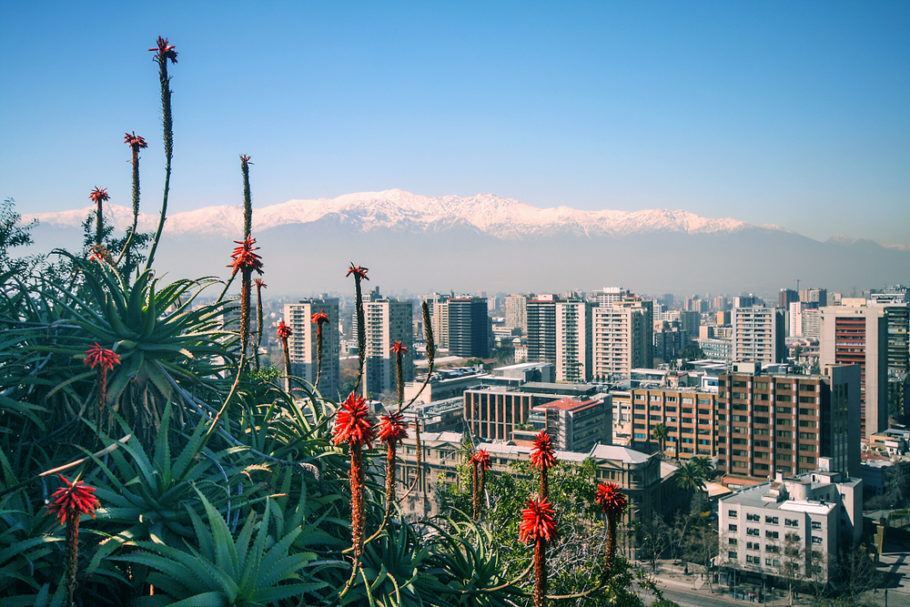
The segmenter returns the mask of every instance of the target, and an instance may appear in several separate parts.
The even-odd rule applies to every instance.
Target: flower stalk
[[[161,96],[163,139],[163,144],[165,156],[165,177],[159,222],[152,243],[146,265],[146,269],[151,268],[163,230],[166,221],[172,164],[173,152],[173,127],[171,98],[172,92],[169,85],[168,62],[177,63],[177,52],[174,45],[170,44],[167,38],[159,36],[154,47],[148,50],[155,53],[153,58],[159,66],[159,77]]]
[[[548,500],[544,498],[539,497],[530,499],[522,513],[522,519],[519,526],[519,538],[522,543],[532,542],[534,546],[533,561],[535,580],[532,596],[534,607],[544,607],[546,603],[547,579],[546,545],[555,538],[556,528],[555,514],[552,506]]]
[[[231,254],[232,262],[228,265],[235,275],[239,272],[241,276],[240,311],[240,321],[241,355],[246,356],[249,339],[249,328],[250,304],[252,281],[252,272],[263,274],[263,265],[260,256],[255,252],[259,248],[255,246],[256,240],[249,236],[242,241],[234,241],[238,245]]]
[[[130,147],[131,153],[132,183],[131,193],[132,211],[132,221],[126,241],[120,253],[118,261],[125,260],[125,270],[124,274],[128,276],[131,272],[132,266],[130,255],[130,251],[138,226],[138,221],[140,209],[140,188],[139,155],[140,150],[148,147],[145,138],[133,132],[124,133],[124,142]]]
[[[98,415],[99,423],[101,422],[107,398],[108,372],[112,370],[116,366],[120,364],[121,360],[120,356],[112,350],[102,347],[99,343],[95,342],[85,351],[84,364],[93,369],[97,369],[98,379]]]
[[[101,505],[96,496],[94,488],[77,479],[72,481],[61,475],[57,474],[64,484],[52,494],[50,502],[47,506],[48,511],[57,517],[61,525],[66,525],[66,565],[65,569],[68,606],[75,607],[74,597],[77,583],[79,529],[81,515],[89,515],[94,518],[96,509]]]
[[[599,483],[596,490],[595,503],[600,506],[607,519],[608,530],[605,551],[605,577],[609,578],[612,574],[617,543],[616,538],[618,518],[625,510],[628,504],[626,496],[621,491],[619,486],[614,483]]]
[[[263,310],[262,289],[268,286],[261,278],[255,278],[254,283],[256,288],[257,310],[257,328],[256,335],[255,356],[254,358],[256,370],[260,370],[260,352],[264,325],[263,314]]]
[[[109,201],[110,197],[106,189],[101,187],[96,187],[91,191],[89,198],[96,204],[95,213],[96,217],[95,224],[95,235],[94,244],[96,252],[100,252],[103,247],[103,203]]]
[[[324,312],[317,312],[312,314],[311,318],[311,322],[316,325],[316,350],[317,366],[314,385],[318,388],[321,379],[323,359],[323,327],[329,320],[328,314]]]
[[[364,515],[363,510],[363,447],[371,448],[375,430],[365,400],[352,392],[341,405],[335,419],[332,441],[335,445],[348,444],[350,459],[349,481],[351,494],[351,535],[355,570],[358,566],[363,552]]]
[[[475,452],[471,457],[472,471],[472,517],[475,521],[479,520],[482,508],[481,503],[485,488],[486,471],[491,467],[491,461],[489,453],[485,450],[481,449]]]
[[[282,346],[284,363],[284,367],[286,387],[286,391],[290,392],[290,381],[291,371],[289,349],[288,339],[293,333],[292,329],[282,320],[280,320],[277,327],[276,334]]]
[[[355,286],[355,307],[357,322],[358,362],[358,370],[357,379],[355,385],[355,391],[362,387],[364,396],[367,396],[367,387],[363,379],[365,371],[366,349],[366,337],[365,316],[363,302],[361,280],[369,280],[367,274],[369,269],[358,265],[357,267],[352,261],[346,275],[347,276],[353,275]]]
[[[531,466],[539,470],[540,477],[539,490],[539,497],[542,499],[548,499],[548,470],[554,466],[556,462],[555,456],[550,435],[542,429],[535,437],[530,457]]]

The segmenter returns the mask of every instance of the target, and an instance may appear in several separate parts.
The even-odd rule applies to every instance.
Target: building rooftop
[[[550,409],[557,409],[563,411],[582,411],[601,404],[603,401],[595,399],[579,400],[569,397],[556,400],[533,407],[533,410]]]
[[[554,453],[557,461],[582,462],[588,459],[618,461],[631,464],[645,464],[653,456],[623,446],[597,444],[588,452],[580,452],[556,450]],[[478,449],[483,449],[493,454],[524,456],[530,457],[531,446],[527,445],[502,442],[488,442],[478,445]],[[675,466],[668,464],[675,471]]]

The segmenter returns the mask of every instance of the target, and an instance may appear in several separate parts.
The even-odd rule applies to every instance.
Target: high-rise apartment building
[[[557,382],[588,382],[592,376],[593,347],[592,340],[593,313],[594,305],[587,301],[565,301],[556,303],[555,312],[556,351],[555,369]]]
[[[520,330],[522,335],[527,335],[528,328],[527,317],[527,307],[528,297],[523,294],[513,294],[506,296],[504,302],[505,324],[508,328]]]
[[[783,311],[775,308],[755,306],[735,308],[732,315],[733,337],[733,357],[734,361],[753,362],[764,364],[770,364],[782,361],[786,353],[784,321]]]
[[[339,301],[334,298],[305,299],[295,303],[285,304],[283,313],[285,322],[291,327],[292,334],[288,340],[289,355],[292,374],[314,384],[316,380],[318,362],[317,355],[316,326],[311,321],[313,313],[326,313],[330,320],[322,326],[323,342],[322,366],[317,387],[323,396],[333,399],[338,398],[340,387],[339,356],[340,350],[339,319]]]
[[[819,343],[819,365],[823,368],[830,365],[858,365],[861,370],[860,395],[861,409],[860,414],[863,437],[867,437],[886,428],[888,423],[887,389],[888,341],[888,329],[884,311],[881,307],[869,306],[862,301],[853,301],[856,305],[829,306],[821,309],[821,335]]]
[[[598,306],[593,309],[592,337],[593,347],[592,373],[594,378],[605,380],[613,378],[630,376],[632,368],[649,367],[653,366],[653,352],[652,348],[653,330],[651,301],[643,302],[639,300],[625,300],[610,305]]]
[[[778,472],[788,475],[810,472],[818,467],[820,457],[830,458],[832,469],[855,475],[859,473],[859,370],[854,366],[832,366],[825,368],[825,375],[765,375],[760,373],[736,371],[721,375],[718,382],[716,425],[718,468],[729,476],[747,479],[769,478]]]
[[[556,305],[558,298],[551,294],[541,294],[531,297],[526,303],[527,325],[527,334],[528,362],[547,362],[555,364],[556,360]]]
[[[466,296],[450,298],[447,303],[448,331],[448,348],[451,355],[466,357],[488,358],[490,354],[490,323],[488,315],[487,298]]]
[[[409,349],[403,360],[404,380],[409,382],[413,377],[413,308],[411,302],[392,299],[380,296],[377,289],[364,304],[364,312],[366,328],[366,367],[363,384],[363,393],[373,398],[379,398],[381,394],[394,392],[397,388],[396,366],[396,357],[390,350],[395,341],[400,341]]]
[[[434,293],[428,303],[431,319],[431,327],[433,331],[435,343],[438,349],[449,350],[449,321],[448,296]]]

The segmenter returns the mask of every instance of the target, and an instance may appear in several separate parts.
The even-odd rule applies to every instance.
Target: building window
[[[728,551],[728,558],[731,559],[735,560],[737,557],[737,553],[734,551]]]
[[[729,510],[728,513],[729,518],[737,518],[738,516],[738,512],[735,510]]]
[[[736,532],[738,529],[736,524],[729,524],[728,526],[728,530],[732,532]]]
[[[798,520],[794,519],[785,519],[785,526],[790,527],[798,527],[799,523]]]
[[[728,540],[728,544],[732,546],[734,546],[738,545],[738,539],[736,538],[729,538]]]
[[[815,530],[819,530],[822,526],[820,521],[812,521],[811,524],[811,528]]]
[[[820,537],[812,535],[811,540],[814,545],[815,544],[819,544],[823,543],[823,539]]]
[[[772,524],[776,525],[779,524],[779,518],[776,516],[767,516],[766,514],[765,519],[765,523],[768,524]]]
[[[752,536],[759,536],[761,531],[757,528],[747,528],[747,535]]]
[[[756,522],[760,521],[760,515],[752,513],[747,513],[747,520],[750,521]]]
[[[765,533],[766,538],[774,539],[778,539],[779,535],[780,534],[776,531],[766,531],[766,535]]]

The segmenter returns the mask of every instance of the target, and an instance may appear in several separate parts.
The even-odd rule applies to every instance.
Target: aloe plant
[[[250,512],[238,534],[232,536],[226,520],[201,493],[198,497],[205,509],[205,521],[191,509],[187,510],[192,520],[194,535],[191,542],[183,548],[153,541],[136,542],[139,551],[114,559],[147,567],[152,570],[147,579],[155,588],[155,595],[139,599],[135,604],[145,606],[166,605],[187,607],[191,605],[218,605],[244,607],[274,605],[293,596],[300,599],[308,595],[315,599],[326,584],[311,577],[305,570],[318,556],[312,552],[291,552],[290,548],[302,531],[298,526],[278,536],[272,534],[270,528],[271,509],[267,505],[261,517],[254,512]]]

